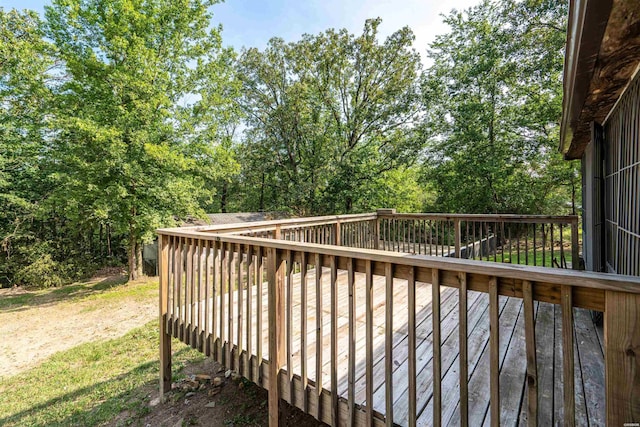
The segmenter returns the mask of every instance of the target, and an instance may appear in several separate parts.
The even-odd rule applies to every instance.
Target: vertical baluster
[[[559,224],[560,230],[560,264],[561,268],[566,268],[566,263],[564,251],[563,236],[564,228],[564,224]]]
[[[501,262],[504,263],[504,244],[505,234],[504,221],[501,221],[500,224],[501,231],[499,241],[498,239],[497,245],[499,242],[501,249]]]
[[[169,236],[169,260],[168,295],[169,301],[168,323],[167,327],[168,333],[175,337],[175,330],[174,325],[176,309],[175,291],[176,287],[176,263],[175,259],[176,245],[176,237],[172,236]]]
[[[173,337],[179,338],[180,316],[180,307],[181,303],[180,292],[182,268],[181,267],[181,244],[181,237],[173,237],[173,304],[174,308],[173,315],[173,323],[172,327]]]
[[[217,273],[219,269],[218,265],[219,259],[218,244],[216,241],[212,241],[212,261],[211,265],[212,271],[211,270],[212,283],[212,294],[211,301],[212,311],[211,315],[212,319],[212,351],[214,356],[214,360],[219,360],[220,356],[218,350],[219,340],[218,321],[217,292],[220,286]]]
[[[228,243],[227,248],[229,253],[228,260],[227,271],[228,275],[227,279],[228,287],[227,291],[228,303],[227,312],[228,310],[228,339],[226,357],[227,362],[226,366],[230,369],[234,369],[233,364],[233,351],[234,329],[234,295],[235,271],[234,264],[237,260],[232,243]]]
[[[195,312],[195,321],[193,342],[198,350],[202,352],[202,346],[201,335],[203,323],[202,318],[201,303],[203,291],[202,290],[202,242],[199,238],[195,240],[194,257],[194,272],[195,276],[194,280],[196,289],[194,306]]]
[[[497,255],[498,241],[497,222],[494,222],[493,234],[494,238],[493,241],[495,242],[494,244],[494,248],[496,249],[493,250],[494,256],[494,262],[497,262]]]
[[[554,223],[550,224],[550,237],[551,241],[550,252],[551,263],[551,267],[553,267],[554,257],[554,243],[555,245],[554,238],[554,229],[553,224]]]
[[[279,401],[281,396],[279,384],[279,373],[285,357],[284,299],[284,280],[285,274],[283,258],[279,250],[274,249],[270,249],[268,256],[268,306],[269,328],[269,384],[268,388],[269,396],[269,425],[274,426],[279,425]],[[280,230],[278,229],[275,235],[276,240],[280,238]]]
[[[473,258],[474,260],[477,258],[476,245],[477,240],[476,239],[476,229],[477,225],[475,221],[472,223],[473,229],[473,252]],[[481,246],[481,241],[480,244]]]
[[[252,341],[253,335],[252,326],[253,316],[252,305],[253,301],[253,292],[255,276],[254,271],[255,267],[253,249],[253,245],[247,245],[246,248],[247,261],[246,266],[247,288],[246,301],[246,349],[244,363],[245,369],[244,376],[255,383],[253,365],[252,361],[253,349]]]
[[[546,235],[545,224],[542,224],[541,229],[542,227],[542,266],[547,266],[546,263]]]
[[[527,398],[528,402],[527,409],[527,417],[529,425],[537,426],[537,408],[538,404],[537,393],[537,384],[538,382],[537,375],[536,345],[535,332],[534,306],[533,300],[532,282],[524,280],[523,283],[523,294],[525,322],[525,341],[527,360]]]
[[[323,362],[322,353],[323,345],[322,302],[322,285],[321,281],[322,277],[322,255],[317,253],[315,255],[315,272],[316,294],[316,385],[316,403],[317,409],[316,418],[321,420],[322,408],[322,368]]]
[[[220,363],[225,367],[229,362],[224,356],[227,347],[226,336],[226,319],[225,295],[228,290],[227,274],[228,268],[228,259],[229,255],[227,251],[226,243],[222,242],[220,244],[220,289],[220,331],[219,354]]]
[[[409,427],[415,427],[417,419],[417,408],[416,403],[417,399],[416,392],[416,379],[417,375],[416,362],[416,294],[415,271],[415,267],[410,267],[408,278],[408,363],[409,371],[408,369],[409,405]]]
[[[490,329],[490,399],[491,421],[491,427],[497,427],[500,423],[500,404],[499,381],[500,368],[499,357],[499,310],[497,277],[490,277],[489,282]]]
[[[529,265],[529,224],[525,224],[525,265]]]
[[[244,290],[242,272],[243,257],[242,246],[239,242],[236,246],[237,257],[236,258],[236,263],[237,303],[237,320],[236,318],[237,326],[237,336],[235,360],[234,362],[235,368],[240,375],[241,375],[243,367],[240,366],[240,362],[243,350],[242,342],[243,340],[243,298]]]
[[[291,405],[295,405],[295,393],[293,379],[293,361],[292,357],[293,351],[293,317],[292,313],[293,309],[293,282],[294,264],[293,259],[294,253],[290,250],[286,250],[286,257],[287,262],[286,269],[286,286],[287,295],[285,304],[286,308],[286,337],[287,359],[287,371],[289,383],[289,401]]]
[[[348,335],[349,344],[348,355],[348,362],[349,366],[348,371],[348,394],[347,398],[348,404],[348,421],[351,426],[355,425],[355,381],[356,359],[356,324],[355,317],[356,313],[355,276],[354,258],[349,258],[347,265],[349,301],[348,314],[349,318]]]
[[[440,279],[438,269],[432,269],[432,317],[433,339],[433,362],[432,366],[433,370],[433,427],[439,427],[441,424],[441,412],[442,408],[441,399],[442,360],[441,353],[441,334]]]
[[[158,240],[159,280],[159,326],[160,338],[159,342],[160,370],[160,395],[162,396],[171,389],[171,337],[167,329],[168,312],[169,280],[169,265],[170,249],[169,236],[160,235]]]
[[[537,255],[536,248],[536,224],[534,223],[532,224],[533,230],[533,265],[536,266],[537,266],[537,259],[536,253]]]
[[[210,336],[211,338],[210,319],[210,305],[209,301],[210,297],[210,285],[211,287],[210,278],[210,248],[211,242],[205,239],[204,244],[204,307],[204,311],[203,315],[204,319],[204,330],[201,337],[201,342],[203,343],[205,355],[208,357],[211,355]]]
[[[386,281],[385,286],[386,293],[385,308],[385,391],[386,411],[385,415],[386,423],[388,427],[393,427],[393,290],[394,266],[390,263],[385,263],[385,270]]]
[[[337,376],[338,342],[338,304],[337,271],[337,261],[335,256],[330,256],[331,280],[330,298],[331,328],[330,334],[331,344],[330,342],[331,352],[330,362],[331,370],[331,386],[332,408],[332,415],[331,417],[333,426],[338,426],[339,414],[338,397],[338,380]]]
[[[373,394],[374,390],[373,385],[373,301],[373,268],[371,260],[365,260],[366,288],[366,334],[365,338],[366,342],[366,412],[366,426],[373,426]]]
[[[258,366],[258,371],[257,375],[258,379],[258,384],[262,385],[263,371],[263,291],[264,269],[264,250],[262,246],[258,246],[256,256],[256,273],[257,287],[256,291],[257,295],[256,310],[257,321],[256,326],[256,354]]]
[[[301,373],[303,397],[303,404],[302,408],[305,413],[308,413],[309,409],[308,400],[308,385],[307,362],[307,320],[308,316],[307,305],[307,284],[308,256],[307,252],[301,252],[301,270],[300,272],[301,278],[301,350],[300,354],[301,360]]]
[[[195,321],[194,317],[193,304],[194,297],[193,296],[194,285],[193,278],[193,262],[194,240],[190,238],[186,239],[187,249],[186,286],[186,321],[188,322],[185,339],[185,344],[191,345],[194,325]]]

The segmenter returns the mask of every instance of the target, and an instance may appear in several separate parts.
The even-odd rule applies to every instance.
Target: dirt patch
[[[148,395],[149,403],[149,413],[143,418],[134,423],[141,426],[178,427],[186,425],[193,425],[209,427],[252,426],[268,426],[268,396],[266,390],[244,379],[233,379],[233,376],[226,377],[225,372],[218,363],[210,359],[190,365],[184,368],[184,380],[174,383],[174,389],[165,395],[165,402],[160,402],[159,393],[155,390]],[[280,406],[281,425],[304,427],[313,427],[326,425],[283,402]],[[124,419],[115,419],[110,425],[117,427]],[[195,390],[190,389],[195,385]]]
[[[72,301],[57,301],[54,292],[32,298],[24,306],[13,308],[4,308],[0,312],[0,377],[12,376],[35,366],[55,353],[68,349],[87,342],[116,338],[156,318],[158,312],[157,299],[151,291],[148,296],[133,295],[115,300],[107,298],[76,298]],[[4,291],[1,297],[14,298],[24,297],[29,293],[18,288]],[[117,278],[96,279],[95,287],[99,287],[104,283],[115,283]],[[90,286],[83,286],[76,291],[82,295],[92,292]],[[61,291],[74,291],[72,286],[60,288]],[[136,283],[119,286],[136,287]]]

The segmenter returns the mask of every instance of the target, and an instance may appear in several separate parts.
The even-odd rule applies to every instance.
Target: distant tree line
[[[127,264],[131,280],[141,275],[143,243],[153,240],[155,228],[174,225],[187,217],[222,211],[278,211],[296,215],[361,212],[381,207],[395,207],[403,211],[565,213],[579,202],[579,177],[574,164],[563,162],[556,149],[561,108],[561,81],[567,1],[488,0],[464,12],[453,11],[444,18],[450,29],[430,46],[426,69],[412,46],[414,35],[406,26],[383,40],[377,35],[381,19],[366,20],[361,35],[333,29],[289,43],[274,37],[263,51],[250,47],[239,53],[223,46],[221,28],[212,26],[216,0],[53,0],[42,18],[33,11],[0,10],[0,285],[55,286],[70,282],[106,264]]]

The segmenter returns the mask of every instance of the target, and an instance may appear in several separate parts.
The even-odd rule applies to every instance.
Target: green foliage
[[[206,212],[266,210],[303,215],[369,211],[379,207],[394,207],[402,211],[441,211],[475,213],[567,213],[581,203],[577,165],[563,161],[556,149],[561,108],[561,83],[567,2],[528,0],[487,0],[464,12],[453,12],[444,18],[450,29],[430,46],[431,66],[423,73],[410,28],[402,28],[385,39],[377,38],[381,19],[366,20],[361,35],[333,29],[289,43],[274,37],[263,51],[249,47],[237,58],[232,50],[222,48],[221,29],[210,25],[216,0],[52,0],[42,21],[35,12],[0,9],[0,220],[0,285],[58,286],[90,273],[97,265],[128,262],[131,279],[140,274],[142,244],[154,238],[154,230]]]
[[[566,36],[565,29],[567,2],[512,1],[485,1],[465,12],[454,12],[445,18],[451,32],[436,38],[429,53],[433,63],[424,76],[423,83],[427,122],[423,130],[430,138],[428,159],[424,167],[426,181],[433,182],[437,195],[437,210],[472,213],[567,213],[560,200],[567,201],[567,192],[576,187],[578,175],[575,166],[562,161],[557,151],[558,131],[561,112],[563,50]]]
[[[228,130],[238,116],[237,104],[233,102],[240,85],[233,78],[234,51],[221,48],[220,28],[210,28],[211,14],[208,9],[217,2],[208,0],[127,0],[115,2],[104,0],[56,0],[46,7],[46,21],[42,23],[35,12],[0,11],[0,89],[3,101],[0,110],[0,201],[8,208],[0,212],[0,237],[2,244],[0,275],[1,284],[38,284],[48,286],[66,283],[83,270],[79,265],[104,263],[104,255],[118,259],[128,255],[131,279],[141,272],[141,244],[153,239],[156,227],[174,225],[176,219],[204,215],[203,206],[213,198],[215,183],[233,174],[239,168],[229,148]],[[40,273],[52,276],[50,280],[35,280]]]
[[[414,34],[407,28],[401,29],[380,43],[376,38],[381,20],[367,20],[362,34],[357,37],[344,30],[330,30],[317,35],[306,35],[298,42],[286,44],[282,39],[272,39],[265,50],[247,49],[239,60],[239,74],[243,83],[241,103],[247,117],[247,129],[241,145],[243,170],[239,182],[248,203],[258,209],[291,211],[296,214],[361,211],[370,207],[368,196],[386,172],[414,163],[422,145],[415,137],[413,124],[418,114],[417,78],[420,70],[419,56],[411,48]]]

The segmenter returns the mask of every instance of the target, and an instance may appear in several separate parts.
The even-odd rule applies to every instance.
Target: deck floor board
[[[501,296],[499,300],[500,324],[500,359],[501,417],[502,425],[526,425],[526,368],[523,303],[521,299]],[[560,307],[545,303],[536,303],[535,320],[538,374],[538,416],[540,425],[562,424],[562,344]],[[604,425],[604,362],[599,332],[587,310],[575,309],[576,399],[577,425]],[[487,294],[468,291],[468,329],[469,425],[486,425],[490,419],[489,392],[489,302]],[[457,288],[441,287],[442,374],[442,425],[459,425],[459,361]],[[431,312],[431,284],[416,282],[416,340],[418,425],[429,426],[432,422],[433,352]],[[406,280],[393,279],[393,385],[394,423],[408,425],[408,293]],[[299,376],[302,370],[301,349],[301,324],[305,316],[307,324],[307,352],[306,371],[311,385],[316,382],[316,286],[315,269],[310,268],[307,275],[307,308],[301,306],[301,274],[292,274],[292,319],[291,360],[294,374]],[[374,276],[373,291],[373,340],[374,410],[385,413],[384,367],[385,363],[385,277]],[[356,358],[355,377],[355,408],[366,405],[366,341],[365,274],[356,273],[354,285]],[[337,278],[338,359],[336,363],[339,395],[346,400],[348,388],[348,330],[349,326],[347,272],[339,270]],[[322,383],[324,389],[331,390],[330,268],[322,271],[321,289],[322,295]],[[246,349],[246,334],[250,333],[251,347],[255,353],[257,346],[257,286],[244,289],[243,318],[251,314],[250,331],[243,324],[242,348]],[[268,360],[268,284],[262,285],[262,355]],[[246,295],[250,295],[253,313],[246,313]],[[217,311],[220,302],[218,297],[208,308]],[[301,396],[294,396],[294,402],[302,402]],[[201,302],[199,310],[204,310],[205,304]],[[237,344],[235,333],[231,344]],[[240,298],[233,297],[235,305]]]

